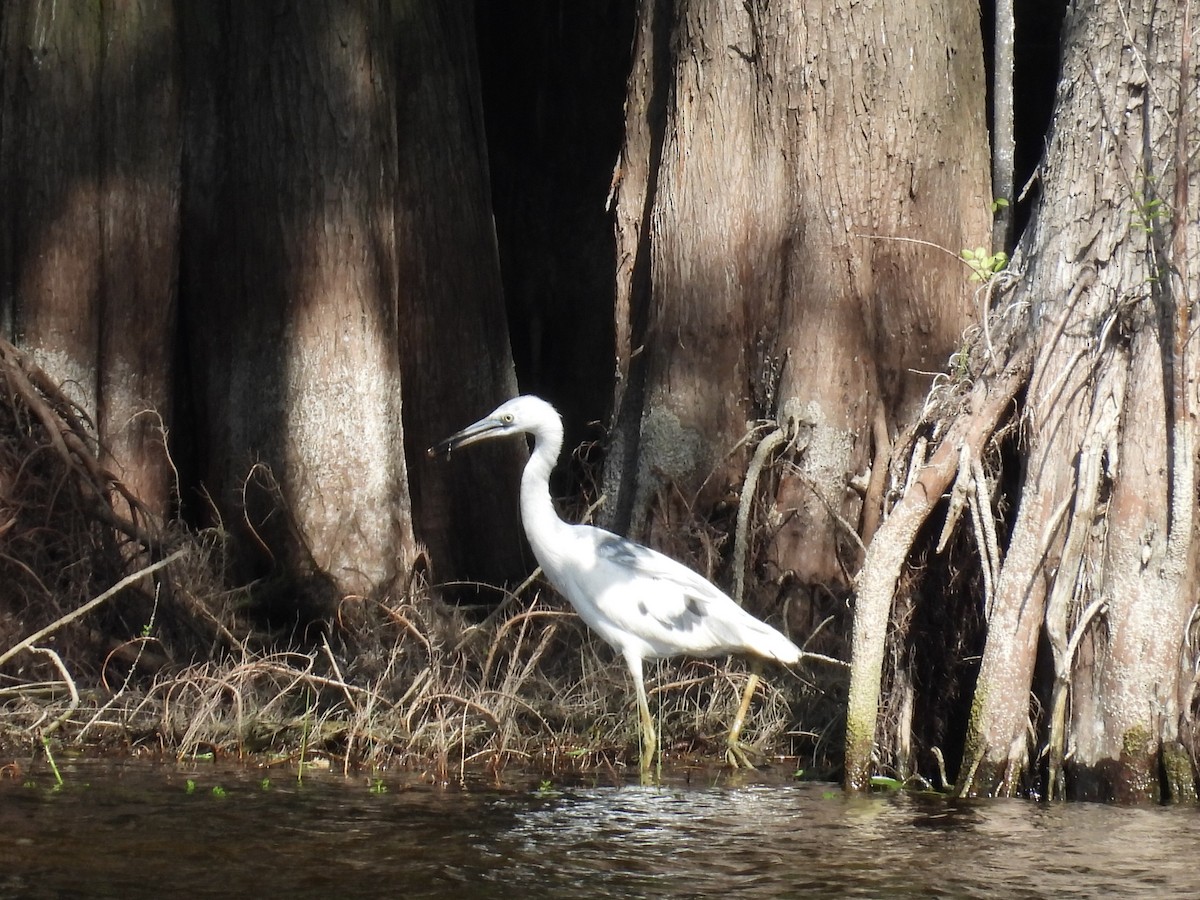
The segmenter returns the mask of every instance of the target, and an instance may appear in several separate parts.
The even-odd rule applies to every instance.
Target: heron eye
[[[506,413],[501,416],[502,423],[503,422],[506,424],[511,424],[514,418],[511,413]]]

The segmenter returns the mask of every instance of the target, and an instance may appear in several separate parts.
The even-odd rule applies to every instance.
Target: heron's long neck
[[[553,507],[549,484],[549,479],[561,449],[563,438],[562,426],[555,423],[535,434],[534,448],[521,478],[520,503],[522,520],[528,539],[540,563],[545,566],[548,553],[553,549],[552,539],[556,532],[565,526]]]

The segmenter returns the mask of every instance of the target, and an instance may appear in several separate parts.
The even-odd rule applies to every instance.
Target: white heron
[[[599,528],[565,522],[555,513],[548,480],[562,448],[563,430],[560,415],[549,403],[531,395],[508,400],[482,419],[428,449],[431,457],[483,440],[524,433],[534,436],[534,447],[520,481],[520,511],[525,532],[537,560],[550,583],[568,599],[583,621],[622,656],[635,683],[642,730],[641,772],[648,773],[658,745],[644,684],[642,661],[684,655],[702,657],[747,654],[789,665],[799,662],[803,652],[782,633],[751,615],[702,576],[659,552]],[[752,767],[739,742],[740,731],[758,679],[755,671],[748,684],[727,741],[727,758],[732,765]]]

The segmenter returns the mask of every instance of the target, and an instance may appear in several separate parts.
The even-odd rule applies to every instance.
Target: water
[[[85,897],[408,897],[505,898],[764,897],[1143,898],[1200,896],[1200,811],[1189,809],[1129,809],[1089,804],[1041,805],[1023,801],[953,802],[907,796],[848,798],[831,785],[799,784],[763,775],[739,780],[714,772],[705,784],[551,786],[509,777],[509,786],[431,787],[384,778],[385,792],[373,791],[370,779],[309,772],[300,785],[292,772],[80,762],[65,768],[62,790],[45,774],[0,779],[0,898]]]

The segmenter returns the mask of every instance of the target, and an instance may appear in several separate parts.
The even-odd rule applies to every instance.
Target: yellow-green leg
[[[634,681],[639,711],[641,730],[641,741],[640,772],[643,782],[648,780],[653,766],[657,748],[657,738],[655,725],[649,709],[647,696],[645,688],[641,660],[627,657],[626,661]]]
[[[741,702],[728,736],[727,741],[726,759],[733,768],[740,768],[755,769],[754,765],[750,761],[743,746],[740,742],[740,735],[754,694],[760,681],[758,662],[751,662],[751,674],[743,694]]]

